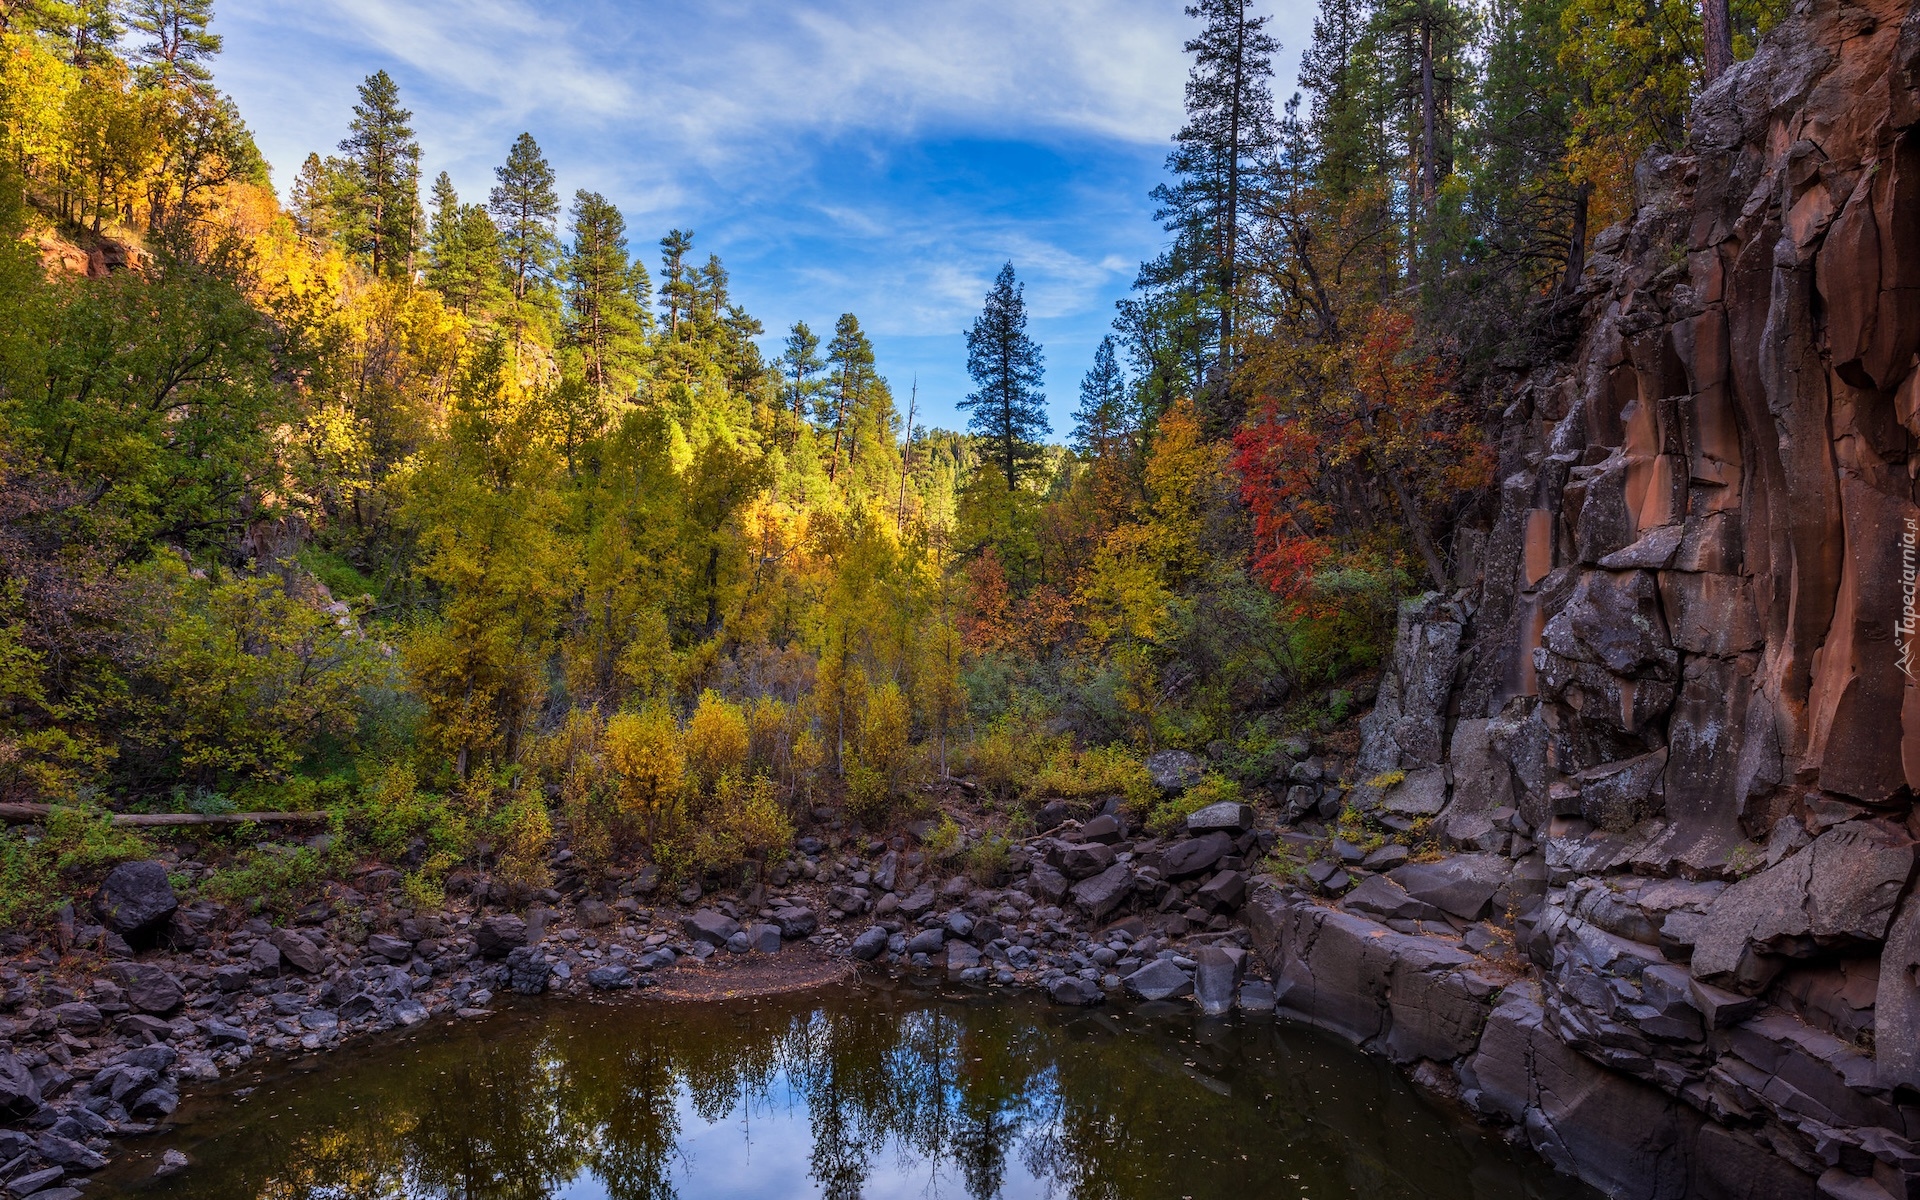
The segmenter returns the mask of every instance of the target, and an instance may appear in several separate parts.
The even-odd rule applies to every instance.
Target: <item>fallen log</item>
[[[111,819],[112,826],[142,828],[196,826],[224,826],[251,823],[297,823],[328,822],[332,816],[330,812],[322,810],[295,812],[259,812],[211,814],[177,813],[151,814],[114,814]],[[0,803],[0,822],[15,824],[41,821],[50,814],[54,806],[34,803]]]

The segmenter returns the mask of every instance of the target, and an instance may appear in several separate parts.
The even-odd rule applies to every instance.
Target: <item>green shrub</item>
[[[207,895],[230,904],[245,906],[249,912],[287,911],[298,906],[315,893],[328,876],[328,858],[307,845],[296,848],[274,845],[262,845],[244,849],[229,863],[219,868],[203,882],[202,889]]]
[[[969,849],[966,856],[966,872],[975,882],[984,887],[996,886],[1005,880],[1009,873],[1011,843],[1003,836],[995,834],[982,839]]]
[[[1146,822],[1149,831],[1157,836],[1167,836],[1182,830],[1188,816],[1215,803],[1243,801],[1242,790],[1237,782],[1209,771],[1197,782],[1183,792],[1161,801],[1153,807]]]
[[[1026,791],[1032,796],[1083,799],[1119,795],[1136,811],[1149,807],[1156,793],[1143,759],[1131,749],[1117,742],[1077,752],[1062,745],[1033,778]]]

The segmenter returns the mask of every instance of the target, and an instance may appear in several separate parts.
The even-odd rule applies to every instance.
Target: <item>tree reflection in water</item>
[[[242,1105],[215,1095],[185,1106],[173,1141],[196,1160],[192,1171],[145,1194],[211,1200],[652,1200],[704,1196],[946,1197],[1053,1196],[1098,1200],[1268,1196],[1492,1198],[1591,1195],[1422,1103],[1390,1068],[1303,1031],[1270,1022],[1203,1022],[1188,1013],[1062,1011],[1029,1000],[944,997],[867,985],[799,996],[696,1006],[549,1004],[537,1010],[429,1032],[269,1082]]]

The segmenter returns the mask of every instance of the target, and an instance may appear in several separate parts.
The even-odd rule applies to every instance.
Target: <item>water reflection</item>
[[[1022,1000],[967,1000],[865,986],[755,1002],[686,1006],[559,1007],[446,1029],[269,1083],[241,1105],[217,1095],[183,1108],[173,1140],[196,1160],[194,1170],[145,1194],[162,1197],[298,1200],[662,1200],[699,1197],[1074,1197],[1090,1200],[1280,1196],[1573,1197],[1591,1194],[1513,1156],[1496,1141],[1425,1106],[1389,1068],[1305,1032],[1271,1023],[1202,1023],[1185,1013],[1069,1012]]]

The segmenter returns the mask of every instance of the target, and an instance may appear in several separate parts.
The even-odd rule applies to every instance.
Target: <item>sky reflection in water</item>
[[[1517,1156],[1484,1132],[1428,1107],[1391,1068],[1310,1032],[1271,1021],[1202,1022],[1185,1009],[1078,1012],[1029,1000],[939,997],[908,988],[858,986],[796,996],[699,1006],[561,1004],[417,1035],[270,1079],[244,1104],[216,1093],[182,1107],[178,1132],[143,1149],[180,1146],[196,1161],[186,1176],[142,1194],[203,1200],[608,1200],[844,1198],[1078,1197],[1095,1200],[1328,1196],[1498,1200],[1592,1195]],[[106,1183],[125,1186],[152,1166],[126,1161]]]

